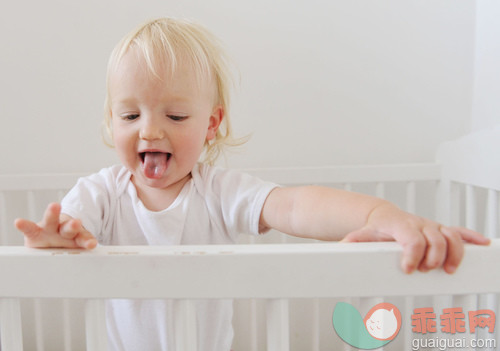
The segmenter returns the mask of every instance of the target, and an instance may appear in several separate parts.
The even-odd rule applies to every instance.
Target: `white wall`
[[[471,128],[474,131],[491,127],[500,123],[500,25],[499,21],[500,15],[500,2],[493,0],[483,0],[477,2],[476,57],[474,75],[475,79],[474,84],[473,110]]]
[[[456,138],[469,130],[471,122],[474,55],[475,3],[468,0],[350,0],[334,1],[312,0],[277,1],[261,0],[246,1],[222,0],[212,1],[98,0],[76,1],[48,0],[44,1],[26,0],[4,5],[0,14],[0,148],[0,173],[82,171],[93,171],[117,161],[112,151],[103,146],[99,135],[102,110],[106,61],[113,46],[125,33],[146,19],[166,15],[191,17],[211,28],[226,44],[241,72],[242,82],[232,112],[238,134],[252,134],[252,138],[237,155],[229,157],[229,165],[237,167],[413,162],[433,161],[436,146],[442,141]]]

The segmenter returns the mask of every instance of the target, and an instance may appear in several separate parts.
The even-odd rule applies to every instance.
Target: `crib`
[[[389,302],[401,311],[401,328],[397,336],[378,350],[412,350],[423,349],[497,350],[500,338],[493,319],[493,330],[482,324],[472,328],[470,312],[488,311],[495,316],[499,311],[497,301],[500,285],[496,273],[500,268],[499,218],[500,166],[500,127],[478,132],[439,146],[435,163],[390,165],[247,170],[259,177],[285,185],[318,184],[366,193],[388,199],[410,212],[436,219],[446,224],[466,226],[482,232],[493,239],[490,247],[467,246],[465,258],[459,270],[451,276],[439,271],[406,275],[399,269],[400,247],[394,243],[329,243],[293,238],[275,232],[259,237],[242,236],[240,245],[149,247],[125,246],[99,247],[92,251],[52,249],[42,250],[29,249],[22,246],[22,237],[13,227],[14,217],[40,218],[47,203],[59,200],[80,175],[58,174],[15,176],[0,176],[0,337],[2,351],[23,350],[106,350],[104,302],[110,298],[171,298],[179,300],[176,329],[176,350],[197,350],[193,300],[204,298],[233,298],[235,309],[233,323],[235,331],[233,350],[357,350],[341,339],[332,324],[333,312],[339,303],[349,303],[363,316],[378,303]],[[435,314],[435,328],[425,332],[417,327],[417,311],[430,308]],[[446,312],[459,307],[464,316],[458,318],[459,324],[447,325]],[[451,331],[444,327],[462,327]]]

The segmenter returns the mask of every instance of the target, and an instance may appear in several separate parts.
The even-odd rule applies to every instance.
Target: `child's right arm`
[[[40,248],[76,248],[93,249],[97,244],[96,238],[84,228],[80,220],[71,217],[61,213],[61,207],[58,203],[53,203],[48,205],[42,220],[38,224],[28,220],[20,219],[15,219],[15,227],[23,233],[25,237],[25,245],[29,247]]]

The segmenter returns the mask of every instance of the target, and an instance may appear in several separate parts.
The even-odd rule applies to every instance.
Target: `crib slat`
[[[0,349],[4,351],[23,351],[23,346],[22,329],[21,316],[20,303],[19,299],[1,299],[0,302],[0,345]]]
[[[289,351],[289,311],[288,300],[284,299],[270,299],[266,301],[266,315],[267,337],[267,350],[280,351]]]
[[[449,202],[449,214],[450,222],[443,222],[444,224],[455,225],[465,225],[463,215],[461,211],[464,205],[461,199],[461,185],[456,183],[450,183],[450,190],[448,202]]]
[[[197,332],[196,315],[194,303],[192,300],[181,299],[177,301],[177,305],[175,309],[175,318],[176,322],[175,329],[175,338],[176,350],[197,351]]]
[[[248,301],[249,307],[249,311],[248,315],[249,321],[249,333],[248,331],[249,338],[249,342],[248,349],[251,351],[258,351],[258,322],[257,303],[257,299],[251,299]],[[256,244],[256,240],[255,236],[248,235],[246,239],[248,240],[248,244],[252,244],[252,245]]]
[[[42,321],[42,315],[41,304],[40,299],[34,299],[33,302],[34,324],[35,326],[35,335],[36,347],[37,351],[44,351],[44,333]],[[28,214],[28,218],[32,220],[37,220],[36,196],[35,191],[31,190],[26,193],[27,199]]]
[[[34,317],[35,331],[35,335],[36,345],[37,351],[43,351],[44,349],[44,330],[42,322],[42,312],[41,303],[40,299],[34,299],[33,303]]]
[[[107,337],[105,309],[105,300],[99,299],[93,299],[86,302],[85,315],[86,337],[87,351],[107,351]]]
[[[64,350],[67,351],[71,351],[72,348],[71,327],[70,302],[70,300],[68,299],[63,299],[62,304],[63,324],[63,328]]]
[[[465,199],[466,203],[465,214],[465,226],[471,229],[477,230],[477,208],[475,200],[475,188],[471,185],[466,185],[465,190]]]
[[[487,221],[485,227],[485,233],[489,238],[493,238],[497,237],[497,233],[499,220],[498,215],[499,217],[498,197],[499,193],[492,189],[488,189],[487,206],[487,217],[486,215]]]
[[[26,195],[27,197],[28,215],[30,220],[34,220],[38,221],[39,219],[37,215],[36,200],[36,196],[34,191],[28,191]]]
[[[385,189],[386,191],[385,183],[380,182],[376,184],[376,191],[375,189],[376,195],[379,199],[380,198],[384,199],[385,197]]]
[[[451,187],[452,189],[451,182],[447,179],[441,179],[438,183],[436,196],[436,220],[446,225],[452,225],[451,194],[452,194]]]
[[[250,299],[249,304],[249,317],[250,321],[249,330],[250,339],[249,350],[252,351],[257,351],[258,349],[258,325],[257,300],[255,299]]]
[[[416,183],[414,182],[408,182],[406,185],[406,210],[407,212],[415,214],[416,212]]]
[[[465,226],[471,229],[477,230],[477,213],[476,192],[475,187],[469,184],[465,185]],[[455,306],[462,306],[464,311],[471,310],[476,310],[478,307],[478,302],[481,297],[475,294],[471,294],[469,295],[458,295],[454,296],[453,300]],[[475,335],[468,334],[465,337],[468,343],[470,344],[471,339],[475,338]]]
[[[403,313],[407,316],[411,316],[415,307],[415,297],[411,296],[406,296],[404,299],[404,309]],[[403,339],[402,344],[406,345],[410,345],[414,335],[412,331],[412,328],[404,328],[403,331],[402,335]]]
[[[312,339],[310,351],[319,351],[320,349],[320,314],[319,299],[315,298],[313,301],[312,322],[311,320],[312,326]]]
[[[499,192],[493,189],[488,189],[487,195],[486,214],[485,230],[484,234],[489,238],[493,238],[497,237],[498,226],[499,222],[499,211],[498,202]],[[480,308],[484,308],[489,309],[497,312],[499,307],[497,294],[486,294],[479,296],[479,304]],[[486,334],[484,330],[478,330],[477,338],[486,338],[485,334]],[[497,328],[494,335],[498,338],[500,334]]]

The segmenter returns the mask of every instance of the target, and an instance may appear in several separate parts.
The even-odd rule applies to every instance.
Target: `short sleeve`
[[[116,185],[116,181],[112,169],[103,169],[98,173],[85,177],[79,179],[76,184],[63,199],[61,203],[62,208],[61,212],[82,221],[84,228],[90,232],[100,240],[103,229],[112,211],[113,204],[117,202],[115,193]]]
[[[202,178],[197,182],[202,181],[205,189],[203,189],[207,197],[207,202],[211,202],[211,206],[214,211],[218,211],[220,213],[212,213],[213,218],[219,216],[228,232],[233,233],[253,234],[254,235],[260,234],[259,229],[260,219],[263,207],[269,193],[279,185],[263,180],[257,177],[243,172],[204,165],[200,165],[199,175],[197,175]],[[197,183],[196,175],[192,175]]]

